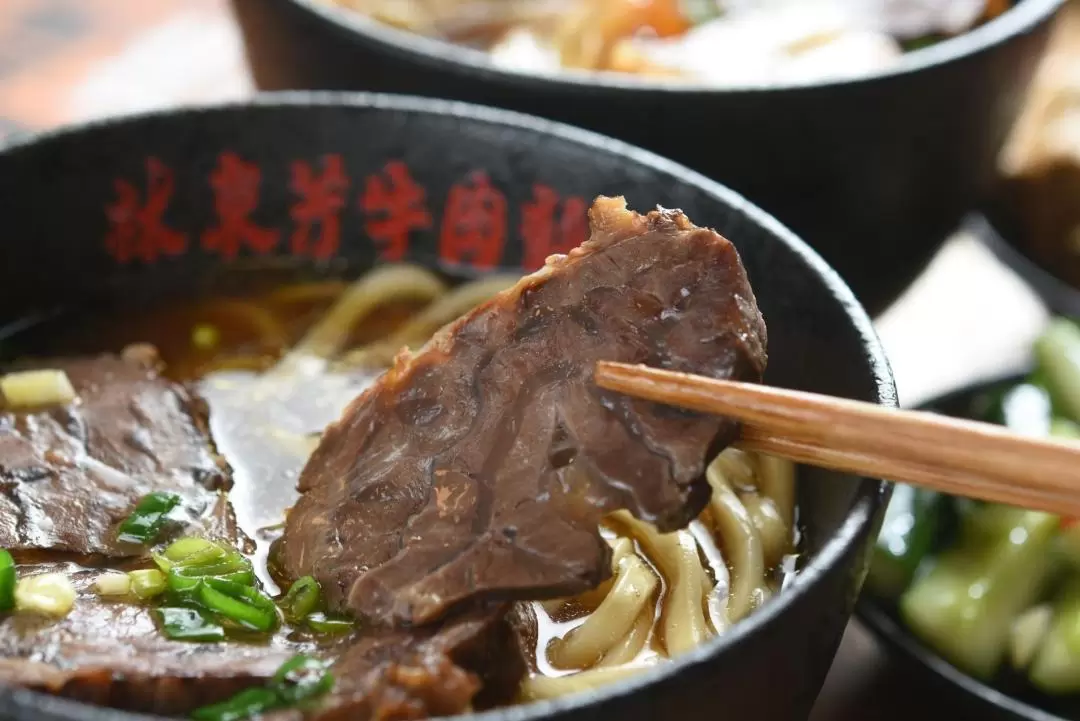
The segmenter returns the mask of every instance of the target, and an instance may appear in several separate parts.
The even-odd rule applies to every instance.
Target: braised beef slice
[[[180,514],[196,529],[224,532],[218,526],[231,524],[231,510],[217,491],[229,487],[229,469],[217,455],[208,435],[206,405],[183,386],[159,376],[157,352],[146,346],[132,346],[121,355],[53,361],[37,366],[65,370],[79,398],[67,406],[32,412],[11,411],[0,413],[0,547],[16,550],[41,549],[118,557],[140,553],[140,547],[116,542],[116,525],[130,514],[139,498],[153,491],[168,491],[182,496]]]
[[[683,526],[701,511],[709,492],[702,478],[706,457],[734,438],[736,424],[600,391],[591,381],[595,362],[602,359],[644,364],[723,378],[759,381],[766,363],[766,329],[734,246],[715,232],[695,227],[680,211],[658,210],[642,216],[627,210],[623,199],[599,198],[590,211],[592,238],[566,256],[553,256],[543,268],[437,334],[416,356],[402,357],[327,430],[300,477],[301,498],[291,512],[275,555],[283,571],[294,578],[312,573],[322,585],[332,607],[387,626],[431,623],[460,603],[565,596],[596,586],[609,575],[609,550],[596,531],[601,517],[622,507],[666,531]]]
[[[91,585],[98,572],[63,563],[38,566],[34,571],[62,572],[73,580],[79,593],[72,613],[59,620],[19,612],[0,618],[0,684],[19,685],[91,703],[149,713],[184,714],[199,706],[224,700],[244,688],[265,682],[290,655],[307,647],[277,638],[268,643],[196,643],[170,640],[157,629],[147,607],[127,601],[106,601],[94,594]]]
[[[399,721],[449,716],[510,701],[525,670],[524,658],[505,606],[467,611],[439,623],[417,628],[387,628],[363,631],[355,641],[350,642],[331,670],[336,682],[334,693],[314,712],[307,715],[308,721]],[[299,718],[301,714],[282,714],[282,718]]]

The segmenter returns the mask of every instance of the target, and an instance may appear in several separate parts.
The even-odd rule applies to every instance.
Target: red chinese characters
[[[425,190],[414,182],[405,164],[400,161],[390,161],[381,172],[368,177],[362,194],[359,199],[359,206],[368,216],[365,222],[365,231],[379,246],[380,254],[383,259],[390,261],[402,260],[407,253],[410,235],[413,231],[431,228],[432,219],[425,205]]]
[[[201,238],[202,247],[206,250],[219,253],[224,259],[235,259],[244,247],[257,254],[266,254],[275,249],[279,240],[279,231],[258,226],[249,217],[258,207],[261,172],[257,165],[245,161],[233,152],[225,152],[220,155],[216,169],[211,173],[210,184],[214,193],[214,203],[218,218],[218,225],[203,232]]]
[[[439,246],[440,258],[446,263],[463,265],[468,264],[478,269],[488,269],[496,267],[502,256],[507,224],[505,196],[490,184],[487,174],[482,171],[473,171],[465,181],[453,185],[448,196],[440,231]]]
[[[542,266],[549,255],[566,253],[586,240],[588,230],[587,205],[583,198],[575,196],[566,197],[562,202],[561,212],[556,218],[560,203],[558,192],[542,184],[533,184],[533,201],[523,204],[520,230],[523,241],[523,265],[525,270],[532,271]]]
[[[297,224],[291,236],[291,252],[296,255],[305,255],[321,260],[329,259],[336,254],[340,245],[341,226],[338,212],[344,207],[349,180],[345,173],[342,157],[337,154],[324,156],[322,174],[316,173],[306,162],[297,161],[292,164],[292,177],[291,188],[301,198],[291,208],[290,214]]]
[[[117,200],[105,208],[109,226],[105,241],[106,250],[118,263],[125,264],[137,259],[150,264],[156,262],[160,256],[175,256],[183,254],[187,248],[187,235],[167,226],[163,219],[174,190],[173,171],[157,158],[151,157],[146,160],[147,188],[145,202],[140,202],[140,192],[134,185],[123,179],[114,180]]]

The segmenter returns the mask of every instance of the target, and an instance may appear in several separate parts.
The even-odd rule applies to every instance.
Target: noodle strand
[[[294,372],[303,364],[304,359],[326,359],[336,354],[347,340],[353,327],[377,308],[392,302],[407,300],[432,300],[446,291],[446,285],[432,272],[415,265],[390,265],[378,268],[366,274],[349,286],[325,315],[312,327],[301,341],[280,361],[270,374]]]
[[[550,645],[549,656],[552,665],[558,668],[571,669],[591,666],[600,660],[605,653],[631,632],[637,618],[651,601],[659,582],[648,567],[635,555],[629,555],[622,560],[613,588],[600,605],[584,622]]]
[[[383,366],[391,363],[396,353],[403,347],[416,347],[424,343],[437,331],[498,293],[515,284],[520,277],[509,275],[494,275],[462,285],[438,298],[386,339],[352,351],[341,360],[343,365]]]
[[[722,462],[727,450],[708,467],[706,476],[713,490],[709,506],[713,521],[719,534],[731,568],[731,579],[727,613],[728,621],[733,622],[743,619],[765,598],[765,569],[762,545],[750,516],[729,483],[723,472],[726,464]]]
[[[694,647],[711,636],[705,619],[702,601],[707,583],[695,539],[687,530],[661,535],[653,526],[635,518],[627,512],[621,511],[612,515],[621,524],[625,525],[644,548],[648,559],[656,565],[668,585],[664,600],[662,617],[663,639],[669,656],[676,656]]]

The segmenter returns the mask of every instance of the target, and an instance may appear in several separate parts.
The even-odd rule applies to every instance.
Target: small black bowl
[[[59,306],[119,312],[170,297],[190,297],[215,276],[253,264],[289,268],[309,275],[354,277],[378,262],[410,260],[460,277],[498,268],[532,269],[548,254],[576,243],[586,201],[598,194],[626,194],[632,208],[681,207],[699,224],[716,227],[737,245],[770,328],[769,382],[888,405],[897,403],[892,376],[869,319],[837,274],[780,223],[727,189],[657,156],[590,133],[506,112],[447,102],[372,95],[294,94],[261,98],[252,104],[151,114],[50,133],[0,149],[0,194],[7,241],[0,248],[0,324]],[[722,637],[633,680],[565,699],[480,713],[476,721],[711,719],[718,713],[764,721],[805,720],[827,673],[864,577],[869,541],[876,532],[889,488],[884,482],[808,469],[799,493],[806,565],[789,589]],[[0,718],[33,721],[133,719],[129,716],[23,690],[0,689]]]
[[[999,688],[965,674],[922,643],[906,626],[891,607],[867,591],[859,598],[855,617],[894,653],[898,660],[920,672],[936,690],[949,695],[952,707],[956,706],[983,721],[1075,721],[1080,718],[1080,706],[1073,701],[1070,714],[1065,703],[1024,688],[1012,689]],[[965,416],[970,412],[973,401],[983,393],[1020,382],[1026,376],[1014,375],[1009,377],[985,381],[953,392],[926,404],[925,408],[953,416]]]
[[[972,217],[970,226],[978,238],[1005,264],[1024,280],[1035,292],[1052,312],[1071,317],[1080,317],[1080,289],[1056,276],[1033,259],[1023,250],[1022,235],[1017,231],[1015,223],[1004,209],[988,205],[983,213]]]
[[[585,127],[642,146],[687,165],[731,187],[770,210],[803,237],[838,271],[873,315],[885,309],[909,285],[993,180],[997,155],[1016,116],[1062,0],[1021,0],[1016,8],[972,32],[906,56],[896,69],[849,81],[720,89],[608,74],[529,75],[495,68],[484,53],[407,33],[314,0],[233,0],[255,77],[261,89],[351,89],[399,92],[456,99],[513,109]]]

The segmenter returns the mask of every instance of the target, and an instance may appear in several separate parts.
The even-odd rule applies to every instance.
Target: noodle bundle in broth
[[[605,537],[612,548],[613,578],[602,587],[573,598],[533,604],[541,631],[536,648],[538,670],[524,682],[520,694],[527,700],[554,697],[615,679],[661,660],[677,656],[720,633],[755,609],[780,589],[786,574],[793,571],[795,541],[794,467],[786,460],[729,449],[712,461],[707,472],[713,492],[708,509],[688,529],[665,534],[621,511],[605,522]]]

